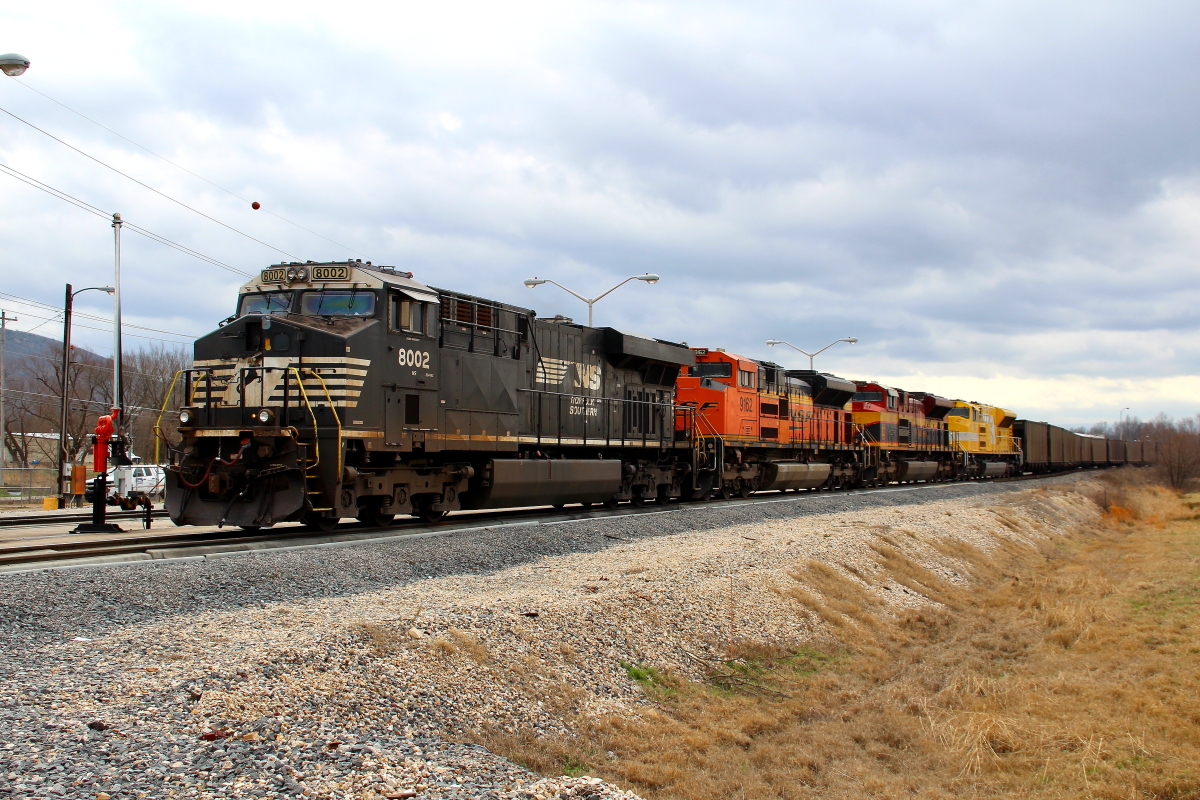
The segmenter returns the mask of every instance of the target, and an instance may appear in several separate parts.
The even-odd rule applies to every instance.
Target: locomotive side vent
[[[460,300],[455,300],[455,313],[454,318],[457,322],[469,324],[475,322],[474,318],[475,304]]]

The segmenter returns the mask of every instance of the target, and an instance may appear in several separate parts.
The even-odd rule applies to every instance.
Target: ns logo
[[[535,375],[535,382],[544,384],[561,386],[567,379],[569,374],[572,380],[571,385],[575,388],[587,389],[595,391],[601,389],[601,369],[599,365],[595,365],[550,358],[542,358],[538,363]]]

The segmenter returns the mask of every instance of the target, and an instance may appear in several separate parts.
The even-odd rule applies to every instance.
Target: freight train
[[[176,524],[236,526],[252,530],[295,519],[325,531],[347,517],[382,526],[403,514],[434,522],[453,510],[577,504],[661,503],[748,495],[754,492],[844,489],[901,482],[985,478],[1095,463],[1101,446],[1106,463],[1141,463],[1140,444],[1089,439],[1042,423],[1020,421],[1006,409],[773,364],[709,347],[693,347],[612,328],[585,327],[565,317],[538,318],[533,310],[426,285],[396,268],[351,262],[274,264],[241,287],[235,313],[195,343],[193,368],[183,372],[184,405],[167,467],[166,508]]]

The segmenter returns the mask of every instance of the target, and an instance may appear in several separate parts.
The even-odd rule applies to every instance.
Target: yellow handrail
[[[316,370],[310,370],[311,374],[315,376],[320,383],[330,404],[330,408],[334,416],[338,434],[336,443],[337,447],[337,476],[335,480],[339,484],[341,481],[342,465],[341,461],[342,447],[342,428],[339,417],[327,386],[324,381]]]
[[[156,434],[155,439],[155,464],[159,464],[160,446],[160,442],[163,437],[160,425],[163,416],[173,394],[174,387],[179,376],[184,370],[176,371],[167,393],[162,407],[158,416],[153,430]]]
[[[313,410],[304,388],[302,378],[297,368],[293,367],[286,367],[289,371],[295,374],[297,384],[303,399],[312,419],[314,428],[313,439],[313,445],[316,455],[316,459],[312,465],[305,465],[304,471],[307,478],[308,468],[317,466],[320,462],[320,456],[318,430],[318,424]],[[298,439],[298,436],[293,437]]]

